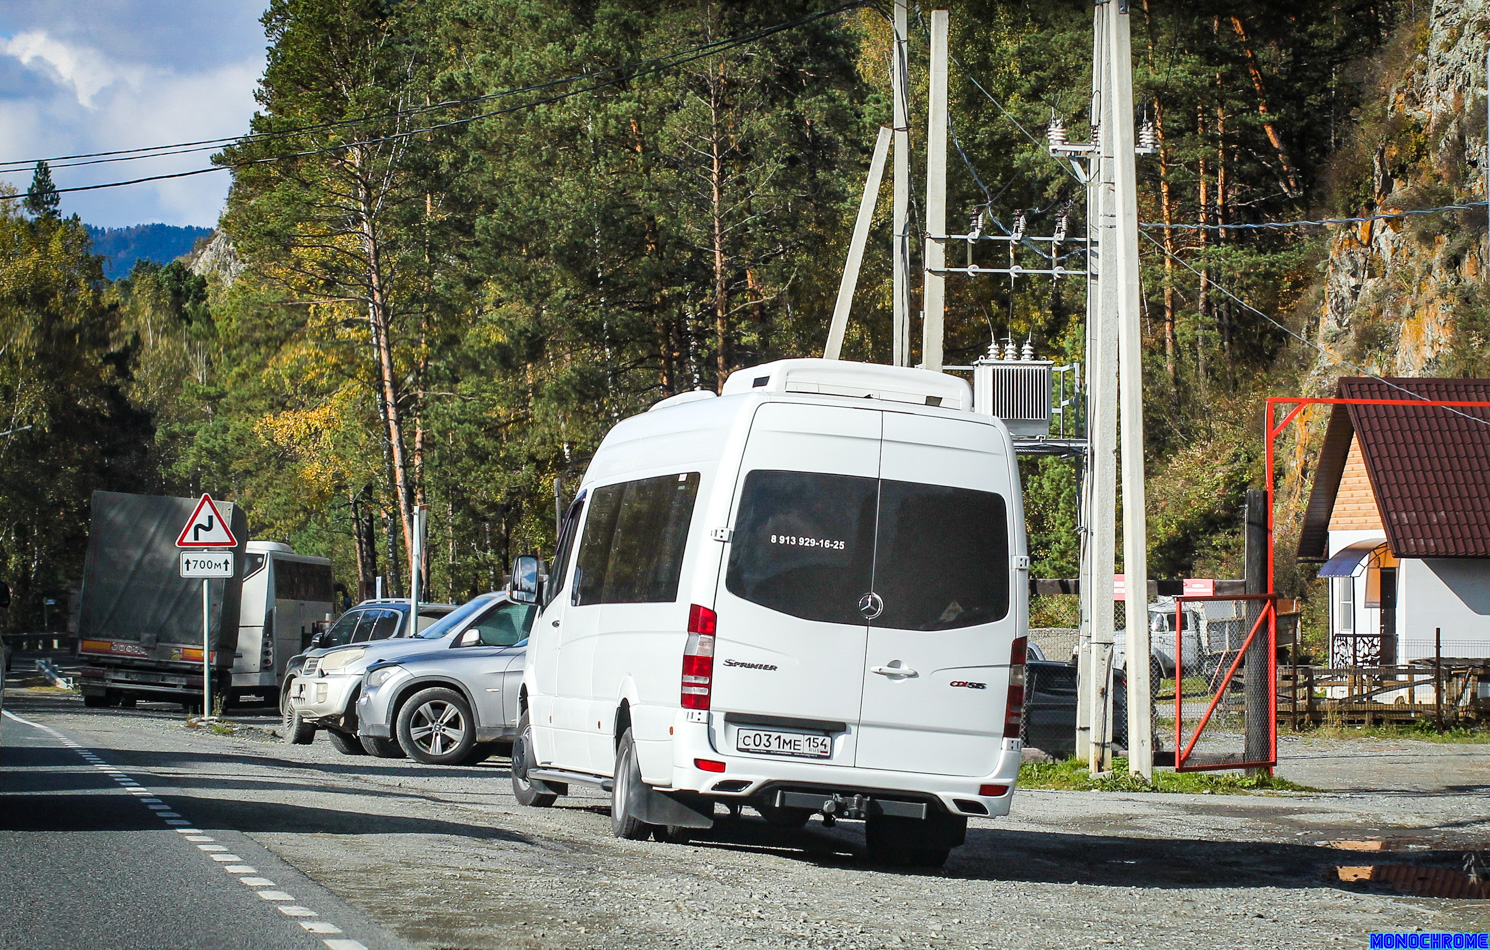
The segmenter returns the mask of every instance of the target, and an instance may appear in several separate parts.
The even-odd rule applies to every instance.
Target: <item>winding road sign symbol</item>
[[[228,525],[209,494],[204,494],[177,540],[176,546],[186,548],[209,548],[236,547],[237,542]]]

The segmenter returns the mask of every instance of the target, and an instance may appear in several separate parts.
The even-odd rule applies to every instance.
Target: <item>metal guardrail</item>
[[[71,677],[66,677],[59,674],[51,662],[45,659],[37,659],[35,662],[37,670],[43,674],[54,686],[70,690],[75,688]]]
[[[74,651],[78,639],[76,635],[64,632],[35,632],[23,633],[7,632],[0,635],[0,640],[9,645],[18,653]]]

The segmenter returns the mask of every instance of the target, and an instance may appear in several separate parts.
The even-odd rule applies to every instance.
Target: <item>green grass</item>
[[[1443,734],[1438,732],[1433,720],[1419,720],[1409,723],[1391,723],[1368,726],[1353,726],[1329,724],[1301,728],[1295,735],[1331,739],[1359,739],[1414,740],[1447,743],[1478,744],[1490,744],[1490,729],[1483,725],[1467,726],[1446,724]]]
[[[1128,773],[1128,760],[1120,757],[1115,759],[1112,773],[1097,778],[1091,775],[1086,764],[1073,759],[1047,763],[1027,763],[1020,769],[1019,786],[1025,788],[1088,791],[1216,794],[1262,794],[1275,791],[1310,792],[1319,790],[1276,777],[1213,773],[1155,771],[1152,784]]]

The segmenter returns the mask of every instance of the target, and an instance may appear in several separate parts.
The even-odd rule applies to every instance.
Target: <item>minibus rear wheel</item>
[[[647,840],[655,831],[654,826],[636,817],[636,806],[642,780],[631,730],[629,726],[622,734],[617,747],[615,768],[613,774],[611,819],[613,834],[617,837],[632,840]]]
[[[954,843],[961,843],[967,820],[959,815],[932,814],[923,819],[907,818],[872,814],[865,822],[866,846],[867,855],[872,862],[885,865],[924,868],[938,868],[946,863]]]

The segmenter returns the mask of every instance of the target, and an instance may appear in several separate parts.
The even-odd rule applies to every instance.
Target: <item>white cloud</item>
[[[8,74],[0,89],[0,160],[16,168],[0,178],[24,191],[35,158],[129,149],[245,134],[256,105],[252,95],[263,67],[262,32],[255,21],[262,0],[235,4],[235,16],[223,17],[214,4],[190,4],[165,32],[156,17],[120,0],[109,0],[48,27],[39,23],[5,23],[4,5],[0,3],[0,62]],[[211,150],[168,157],[94,165],[53,162],[53,177],[62,193],[62,213],[78,213],[88,224],[115,227],[158,221],[178,225],[215,226],[231,179],[226,171],[85,192],[65,192],[68,188],[176,173],[210,166]],[[186,51],[204,46],[235,55],[199,56]]]
[[[111,62],[96,50],[60,41],[41,31],[28,31],[16,35],[4,42],[4,52],[29,67],[38,62],[45,65],[53,76],[63,84],[71,87],[79,105],[92,109],[94,96],[102,90],[121,80],[138,91],[145,72],[139,66]]]

